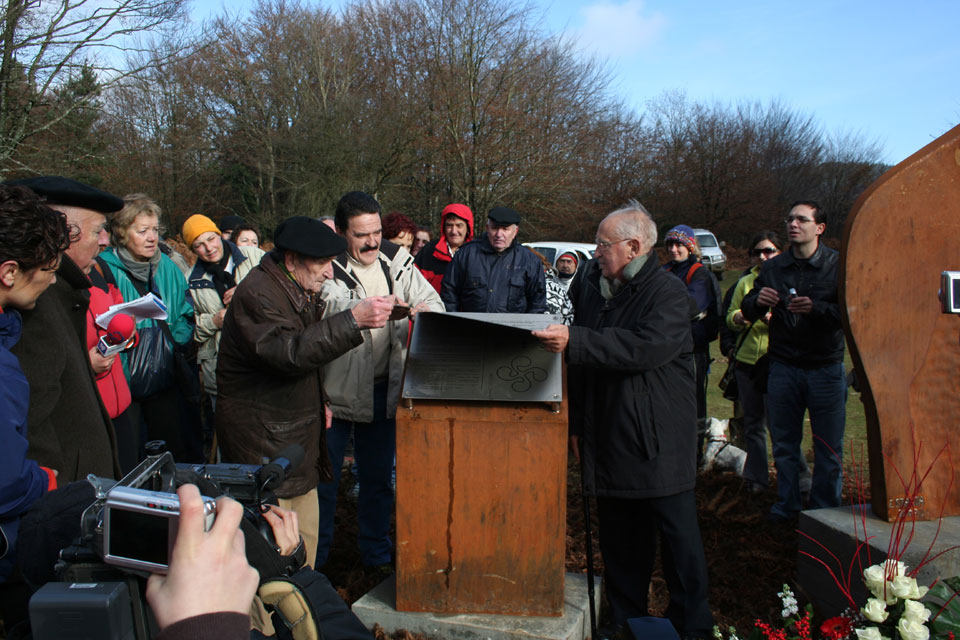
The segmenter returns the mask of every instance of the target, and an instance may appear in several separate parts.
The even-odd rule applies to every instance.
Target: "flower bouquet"
[[[931,557],[933,542],[916,567],[911,570],[900,560],[911,543],[916,516],[913,504],[922,502],[920,491],[925,474],[915,473],[903,481],[905,498],[895,519],[885,561],[862,570],[862,579],[870,595],[861,608],[854,599],[851,588],[855,567],[860,566],[860,552],[864,550],[869,558],[868,539],[859,542],[853,559],[846,565],[822,544],[801,532],[821,548],[833,561],[829,562],[807,552],[800,552],[823,566],[833,579],[848,604],[844,614],[826,620],[819,626],[820,638],[827,640],[898,640],[954,640],[960,633],[960,576],[938,580],[929,588],[918,585],[916,578],[920,568],[951,548]],[[782,624],[775,626],[757,619],[748,640],[814,640],[813,609],[808,604],[801,615],[796,598],[786,583],[779,594],[782,604]],[[862,499],[860,504],[852,507],[861,525],[861,531],[866,531],[866,514]],[[859,492],[863,484],[860,469],[855,465],[855,482]],[[726,640],[739,640],[736,629],[731,626]],[[713,634],[717,640],[724,640],[723,634],[716,627]],[[934,460],[944,453],[945,446]]]

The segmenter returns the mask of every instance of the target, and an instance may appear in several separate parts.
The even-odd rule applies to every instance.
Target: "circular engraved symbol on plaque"
[[[525,356],[517,356],[511,361],[509,366],[502,366],[497,369],[497,377],[502,380],[507,382],[511,382],[511,388],[514,392],[521,393],[529,391],[532,387],[534,382],[544,382],[547,378],[547,374],[545,370],[539,367],[533,366],[529,357]]]

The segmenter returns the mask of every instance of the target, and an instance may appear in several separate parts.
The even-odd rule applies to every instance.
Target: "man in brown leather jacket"
[[[224,318],[217,371],[218,402],[216,409],[217,434],[223,462],[259,464],[290,444],[299,444],[306,453],[303,462],[276,490],[282,507],[297,512],[310,566],[314,563],[317,542],[318,508],[316,489],[319,480],[328,481],[333,477],[326,446],[321,366],[364,342],[361,329],[384,327],[395,302],[393,296],[367,298],[350,310],[322,319],[323,304],[317,295],[324,281],[332,276],[331,259],[345,250],[347,242],[321,222],[300,215],[283,221],[275,232],[275,248],[238,286]]]

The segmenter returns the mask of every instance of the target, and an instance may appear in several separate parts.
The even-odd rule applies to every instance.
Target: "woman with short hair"
[[[9,349],[20,339],[22,323],[19,311],[33,309],[39,296],[57,279],[55,273],[62,255],[71,241],[65,215],[51,209],[26,187],[0,185],[0,586],[12,575],[16,557],[16,544],[21,518],[43,495],[57,487],[56,471],[39,465],[36,460],[27,457],[28,439],[29,384],[18,359]],[[10,625],[24,612],[16,611],[14,594],[5,592],[5,597],[0,598],[0,616]]]
[[[145,428],[147,440],[164,439],[176,462],[201,462],[202,454],[199,427],[199,407],[184,395],[184,390],[177,384],[178,374],[174,350],[180,345],[191,345],[193,338],[193,310],[188,297],[187,282],[177,265],[159,250],[162,209],[144,193],[124,196],[124,208],[111,219],[111,247],[100,255],[113,275],[124,301],[131,302],[151,292],[166,305],[167,319],[163,321],[148,319],[140,320],[136,327],[140,338],[137,345],[121,355],[132,395],[141,412],[140,421]],[[150,349],[162,340],[168,349]]]

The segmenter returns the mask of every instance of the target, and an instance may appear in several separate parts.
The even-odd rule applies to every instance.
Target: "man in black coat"
[[[648,615],[648,592],[659,533],[662,537],[663,570],[671,594],[667,615],[681,637],[709,637],[714,623],[709,607],[706,565],[696,515],[694,489],[696,473],[696,415],[693,354],[687,293],[682,281],[660,269],[655,252],[656,226],[641,204],[633,201],[607,216],[598,227],[596,258],[589,264],[581,282],[571,293],[576,312],[573,326],[553,325],[534,333],[549,351],[566,353],[569,371],[571,447],[581,459],[587,493],[597,496],[605,583],[612,619],[600,637],[625,637],[624,625],[628,619]]]
[[[495,207],[488,214],[487,232],[483,236],[463,246],[454,256],[441,285],[440,294],[447,311],[490,313],[546,313],[546,288],[544,268],[539,258],[516,240],[521,219],[517,212],[507,207]]]
[[[65,214],[72,233],[71,241],[56,272],[57,280],[38,300],[35,309],[23,313],[23,335],[12,351],[19,359],[30,385],[29,426],[29,457],[58,472],[58,482],[62,485],[85,478],[90,473],[104,477],[121,477],[113,424],[100,398],[86,345],[86,332],[91,282],[87,276],[100,249],[107,245],[106,216],[123,208],[122,199],[88,185],[57,176],[46,176],[21,180],[11,183],[26,187],[43,198],[50,207]]]

